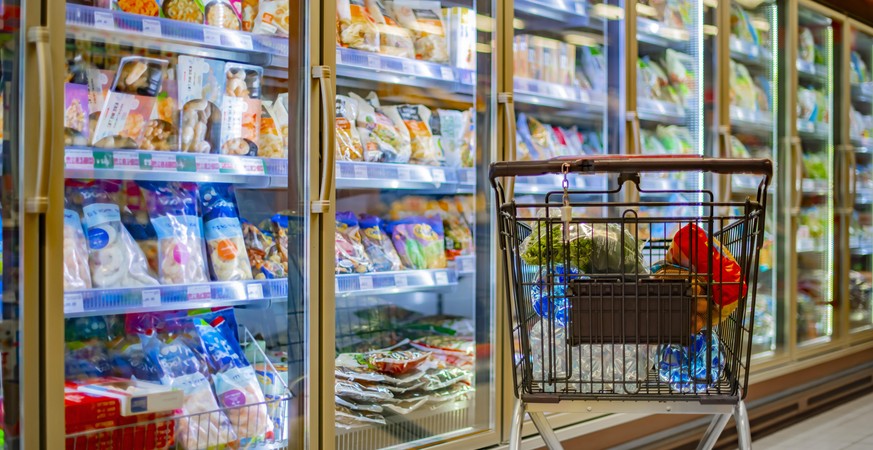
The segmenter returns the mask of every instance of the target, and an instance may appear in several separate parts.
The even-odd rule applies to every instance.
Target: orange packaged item
[[[366,7],[363,0],[337,0],[337,9],[338,35],[342,44],[351,48],[378,53],[380,46],[380,37],[379,32],[372,17]]]
[[[729,306],[733,305],[731,309],[736,308],[736,304],[740,297],[747,294],[747,285],[742,279],[742,270],[731,253],[716,239],[712,238],[713,248],[709,248],[709,239],[705,231],[695,224],[688,224],[681,228],[674,236],[667,253],[667,262],[685,267],[690,267],[699,275],[708,274],[710,257],[712,258],[712,286],[711,291],[713,302],[725,309]]]
[[[428,107],[421,105],[401,105],[397,107],[397,111],[406,127],[409,133],[411,140],[411,156],[410,161],[413,164],[432,165],[441,165],[443,158],[441,151],[434,140],[430,125],[430,120],[432,113]]]
[[[340,95],[336,95],[336,114],[335,118],[336,136],[336,153],[338,158],[343,161],[363,161],[363,147],[357,129],[355,125],[357,116],[357,104],[353,99]]]

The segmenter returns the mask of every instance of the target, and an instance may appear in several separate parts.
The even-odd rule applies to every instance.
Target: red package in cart
[[[741,284],[742,276],[742,270],[731,253],[716,238],[712,239],[713,248],[709,248],[709,238],[704,230],[694,224],[688,224],[681,228],[674,236],[667,253],[667,262],[685,267],[690,267],[700,274],[708,274],[710,270],[709,262],[712,257],[712,279],[713,285],[711,291],[713,301],[724,308],[732,304],[734,309],[738,300],[747,293],[747,287],[744,280]]]

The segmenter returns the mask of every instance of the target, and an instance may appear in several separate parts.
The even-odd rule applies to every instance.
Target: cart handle
[[[589,156],[559,157],[543,161],[524,161],[496,162],[491,164],[489,175],[493,185],[495,178],[522,176],[533,176],[563,173],[565,164],[569,164],[569,172],[586,174],[603,173],[679,172],[709,172],[721,174],[757,174],[765,176],[768,186],[773,172],[772,161],[768,159],[736,158],[709,158],[700,156],[674,155],[595,155]]]

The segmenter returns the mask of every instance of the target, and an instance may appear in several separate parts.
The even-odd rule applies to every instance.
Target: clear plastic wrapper
[[[118,182],[100,181],[92,181],[83,183],[73,182],[76,189],[75,196],[80,198],[83,209],[83,221],[87,231],[90,269],[94,287],[125,287],[155,285],[159,284],[149,273],[148,263],[142,251],[121,222],[120,210],[112,195],[118,192],[119,186]]]
[[[431,116],[430,125],[436,143],[444,157],[446,167],[462,167],[462,148],[464,144],[463,136],[466,130],[465,116],[463,111],[439,109]]]
[[[669,77],[669,82],[676,90],[682,104],[686,103],[694,89],[694,85],[695,81],[693,72],[687,68],[684,61],[688,57],[671,49],[666,49],[664,64]]]
[[[443,160],[443,156],[434,139],[430,126],[430,120],[432,113],[429,108],[423,105],[401,105],[397,107],[397,112],[405,125],[410,135],[411,149],[411,153],[410,162],[414,164],[431,165],[441,165]]]
[[[224,184],[207,183],[200,186],[199,193],[210,272],[212,279],[218,281],[224,281],[247,280],[252,279],[252,272],[246,249],[239,217],[233,186]]]
[[[415,55],[417,59],[435,62],[447,62],[449,58],[445,31],[442,21],[442,13],[439,1],[397,0],[393,0],[393,10],[398,23],[413,33],[414,37]]]
[[[202,3],[198,0],[163,0],[162,5],[162,9],[164,17],[185,22],[201,24],[204,23],[204,12]]]
[[[691,345],[687,347],[675,345],[666,346],[660,350],[658,361],[658,373],[661,381],[668,383],[671,389],[681,392],[704,393],[713,385],[718,382],[723,372],[726,359],[716,332],[712,332],[709,340],[707,337],[708,331],[704,331],[693,336]]]
[[[395,248],[404,266],[416,270],[445,268],[447,264],[446,260],[442,221],[438,218],[410,217],[389,223],[388,228]]]
[[[430,355],[430,352],[426,352],[415,350],[408,350],[404,351],[394,350],[378,350],[367,353],[344,353],[337,356],[336,361],[336,366],[354,369],[369,369],[379,373],[394,377],[398,377],[411,372],[425,363]]]
[[[89,340],[66,342],[65,361],[65,378],[69,380],[111,376],[113,368],[112,363],[105,347],[105,343],[101,340],[93,339]]]
[[[145,150],[170,151],[178,149],[178,97],[177,84],[175,80],[165,79],[161,90],[156,99],[152,113],[145,127],[140,148]]]
[[[798,56],[800,60],[815,64],[815,53],[816,53],[814,36],[809,28],[801,27],[799,31],[799,35]]]
[[[433,359],[444,362],[449,365],[465,368],[472,368],[475,357],[475,343],[472,338],[456,336],[447,336],[434,335],[423,337],[409,342],[412,346],[421,350],[431,352]]]
[[[658,125],[656,129],[656,135],[662,144],[667,154],[695,154],[694,141],[688,128],[674,125],[664,126]]]
[[[380,34],[372,17],[366,7],[364,0],[337,0],[337,19],[338,37],[343,46],[378,53],[380,48]]]
[[[412,400],[398,401],[390,403],[384,404],[384,410],[399,415],[404,415],[409,414],[419,409],[427,403],[430,397],[423,397]]]
[[[220,153],[225,154],[243,156],[254,156],[258,154],[258,137],[260,130],[261,98],[261,85],[263,74],[263,67],[227,62],[224,68],[224,91],[221,102]]]
[[[252,32],[259,34],[288,36],[290,31],[290,5],[289,0],[259,0]],[[244,6],[243,12],[244,25],[246,16],[246,6]],[[244,1],[244,4],[248,3]]]
[[[196,195],[196,184],[190,183],[139,182],[145,192],[151,220],[158,237],[158,255],[159,277],[162,284],[198,283],[210,281],[207,275],[205,251]]]
[[[357,104],[356,124],[358,128],[365,128],[375,137],[370,140],[376,139],[386,147],[383,151],[385,162],[396,162],[399,153],[404,144],[403,137],[397,129],[393,120],[382,112],[379,107],[379,100],[375,93],[369,93],[367,101],[354,93],[350,93],[349,97]]]
[[[561,264],[557,264],[551,269],[542,268],[539,272],[530,291],[531,299],[534,311],[540,316],[546,318],[552,318],[558,326],[566,326],[569,322],[569,311],[570,305],[566,288],[570,280],[584,278],[577,269],[572,267],[566,268]]]
[[[737,63],[732,60],[730,62],[730,77],[729,75],[730,84],[731,104],[744,109],[755,111],[757,104],[757,100],[752,78],[747,67],[741,63]]]
[[[359,231],[360,229],[358,222],[353,212],[338,212],[336,219],[336,265],[335,270],[337,274],[358,273],[372,272],[374,269],[369,257],[365,251]]]
[[[262,101],[262,108],[258,139],[258,156],[268,158],[287,158],[287,145],[285,133],[287,129],[288,118],[287,113],[279,102]]]
[[[363,151],[363,157],[365,162],[382,162],[385,158],[386,153],[390,156],[392,149],[386,143],[373,134],[366,128],[358,127],[357,132],[360,139]]]
[[[383,406],[376,404],[356,403],[345,399],[339,396],[335,396],[335,401],[336,405],[346,408],[353,411],[361,411],[375,413],[379,414],[383,412]]]
[[[74,145],[87,146],[90,141],[90,130],[89,91],[87,85],[70,83],[65,83],[64,88],[64,121],[65,145],[70,146]]]
[[[340,160],[347,161],[363,161],[364,157],[362,144],[355,125],[358,112],[358,106],[357,102],[350,98],[342,95],[336,95],[336,146],[337,156]]]
[[[286,269],[282,262],[281,253],[276,249],[276,245],[273,239],[268,236],[256,226],[248,222],[243,221],[241,224],[247,254],[251,267],[252,274],[254,279],[267,279],[282,278],[286,277]],[[287,264],[287,258],[284,263]]]
[[[435,391],[446,388],[460,382],[464,382],[469,383],[472,379],[472,373],[467,370],[455,367],[447,367],[449,368],[435,369],[430,369],[424,377],[426,383],[424,387],[424,391]]]
[[[429,393],[428,400],[431,403],[441,404],[449,402],[467,400],[474,394],[475,389],[470,385],[466,383],[455,383],[449,387],[431,392]]]
[[[238,11],[228,0],[213,0],[211,1],[204,1],[205,19],[205,24],[231,30],[242,30],[242,21]]]
[[[375,385],[366,385],[348,380],[337,380],[335,383],[335,394],[350,401],[358,403],[381,403],[393,399],[393,395],[386,387]]]
[[[381,219],[375,216],[363,214],[360,218],[360,224],[362,241],[366,252],[373,264],[375,271],[393,271],[402,270],[403,266],[391,240],[384,229],[384,225]]]
[[[415,58],[415,47],[411,31],[400,26],[394,18],[394,11],[387,6],[390,5],[389,0],[365,0],[366,7],[377,27],[379,31],[380,43],[380,53],[388,55],[413,59]]]
[[[390,119],[399,135],[399,143],[395,148],[398,152],[393,162],[403,164],[409,162],[412,154],[412,147],[410,133],[401,117],[397,106],[379,106],[378,99],[373,95],[368,95],[368,102],[375,103],[376,109]]]
[[[183,55],[179,55],[176,69],[177,73],[179,101],[182,106],[180,139],[181,150],[185,152],[202,153],[218,153],[220,148],[221,126],[221,108],[225,77],[224,73],[225,63],[221,61]]]
[[[90,270],[88,262],[88,246],[78,212],[65,208],[64,213],[64,290],[90,289],[92,285]]]
[[[376,372],[374,368],[370,366],[368,360],[360,358],[354,354],[343,354],[350,356],[345,356],[341,359],[337,359],[335,374],[338,378],[369,383],[377,383],[383,386],[394,386],[407,388],[419,385],[426,372],[420,369],[406,372],[401,375],[394,375]]]
[[[339,428],[350,429],[366,427],[371,427],[375,425],[386,425],[384,416],[376,413],[360,411],[354,411],[348,408],[337,405],[335,411],[335,423]]]

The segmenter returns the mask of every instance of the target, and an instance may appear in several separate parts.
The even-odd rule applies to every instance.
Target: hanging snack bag
[[[338,35],[342,44],[347,47],[377,53],[379,52],[380,44],[380,38],[379,31],[363,0],[337,0],[337,17]]]
[[[342,95],[336,95],[336,146],[337,156],[340,160],[347,161],[363,161],[363,148],[355,125],[358,112],[358,106],[357,102],[350,98]]]
[[[225,78],[224,71],[225,62],[190,56],[182,55],[178,57],[177,69],[178,91],[179,102],[182,106],[181,117],[180,147],[182,152],[203,153],[218,153],[221,134],[221,108]]]
[[[261,34],[283,36],[289,36],[290,12],[290,7],[289,0],[261,0],[257,8],[255,18],[253,32],[257,34]],[[245,22],[245,9],[244,11],[244,24]]]
[[[89,289],[92,287],[90,270],[88,263],[88,245],[83,230],[79,215],[76,211],[64,208],[64,290]]]
[[[287,158],[287,148],[282,132],[282,123],[287,130],[287,113],[281,105],[277,102],[262,101],[262,107],[258,141],[258,156],[266,158]]]
[[[252,273],[243,238],[236,201],[232,185],[207,183],[201,185],[199,191],[200,202],[203,218],[208,257],[212,279],[216,281],[225,281],[248,280],[252,279]]]
[[[388,224],[388,230],[391,234],[393,243],[404,266],[414,270],[433,269],[441,269],[447,266],[444,241],[442,221],[438,218],[408,217]]]
[[[364,249],[359,231],[359,225],[353,212],[348,211],[346,212],[338,212],[336,219],[336,274],[361,273],[373,271],[373,266]]]
[[[236,6],[225,0],[214,0],[207,1],[204,8],[205,12],[206,24],[221,28],[239,31],[242,27],[242,21]],[[233,2],[239,4],[239,0]]]
[[[439,1],[395,0],[393,6],[395,17],[399,24],[412,32],[414,36],[415,52],[417,59],[435,62],[447,62],[449,58],[446,36],[442,21],[442,13]]]
[[[165,79],[161,91],[158,95],[150,118],[145,128],[141,149],[163,151],[177,150],[178,138],[178,97],[177,84],[175,80]]]
[[[184,22],[200,24],[204,24],[204,12],[203,5],[201,0],[163,0],[162,7],[164,17]]]
[[[89,120],[90,115],[89,110],[89,93],[87,85],[67,83],[64,86],[65,95],[64,98],[64,120],[65,146],[87,146],[89,142],[90,129]]]
[[[163,77],[168,64],[167,60],[139,57],[126,57],[121,59],[120,65],[111,88],[104,102],[92,139],[94,146],[105,148],[139,148],[142,144],[146,123],[151,116],[155,101],[161,89]]]
[[[118,205],[110,193],[118,193],[118,183],[106,181],[91,181],[86,183],[72,182],[78,188],[77,192],[82,198],[84,223],[88,239],[90,269],[94,287],[102,288],[109,287],[125,287],[157,285],[157,281],[149,275],[147,261],[141,250],[122,224]]]
[[[261,107],[261,82],[263,74],[263,68],[255,66],[227,62],[224,69],[225,85],[223,98],[221,104],[221,153],[240,156],[253,156],[257,154]]]
[[[694,224],[688,224],[681,228],[674,236],[667,253],[667,262],[684,267],[690,267],[699,275],[709,274],[710,270],[709,262],[712,258],[712,278],[711,297],[713,301],[724,309],[735,309],[741,296],[745,296],[747,292],[746,282],[742,280],[742,270],[731,253],[716,238],[712,238],[713,249],[709,247],[709,238],[704,230]]]
[[[158,259],[159,277],[162,284],[200,283],[209,281],[206,271],[204,248],[202,237],[201,221],[197,210],[196,185],[191,183],[140,182],[141,188],[145,191],[150,217],[158,238]]]
[[[423,105],[401,105],[397,107],[397,111],[409,132],[411,140],[411,154],[410,163],[426,165],[440,165],[444,157],[435,143],[429,124],[432,113],[429,108]]]
[[[391,240],[382,228],[383,226],[381,219],[375,216],[364,214],[360,218],[361,235],[364,247],[373,264],[375,271],[395,271],[402,270],[403,266]]]
[[[386,7],[388,1],[384,0],[365,0],[366,7],[378,29],[380,38],[380,53],[393,56],[415,59],[415,49],[412,34],[408,29],[402,27],[395,21],[393,11]]]

